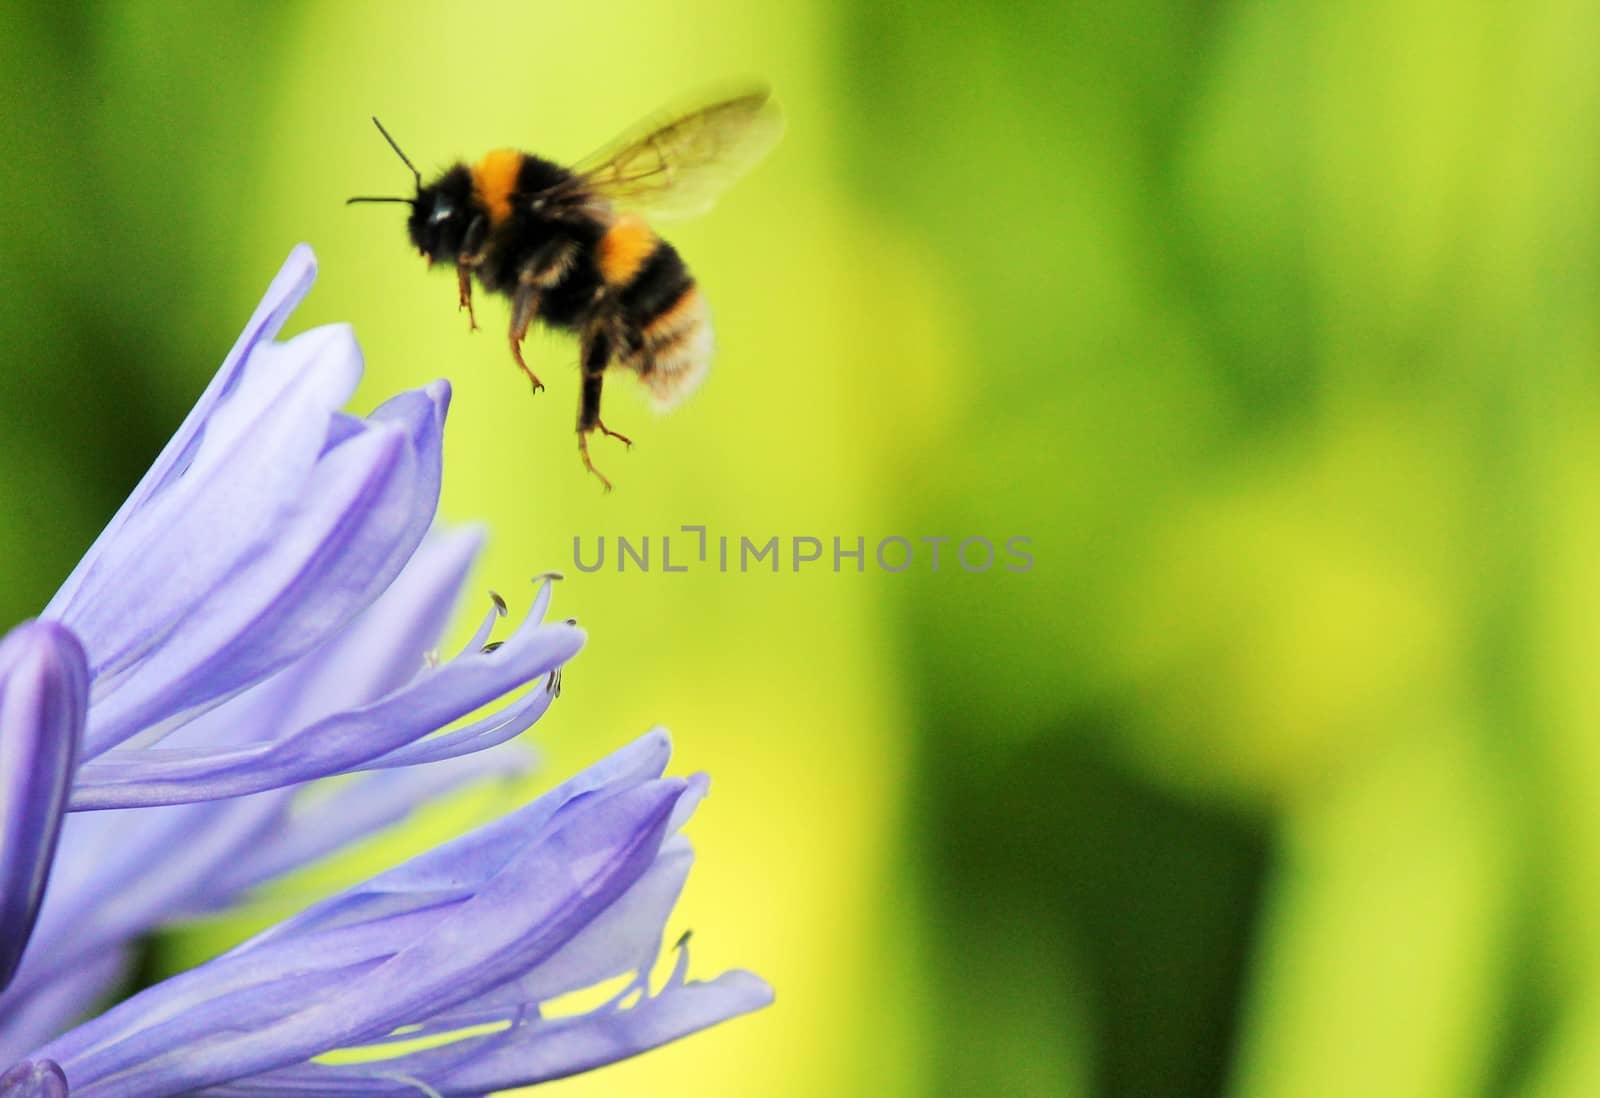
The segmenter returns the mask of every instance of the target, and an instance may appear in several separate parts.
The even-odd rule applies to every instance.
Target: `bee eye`
[[[454,212],[453,206],[449,201],[441,199],[435,207],[429,218],[429,225],[435,225],[448,220],[453,216]]]

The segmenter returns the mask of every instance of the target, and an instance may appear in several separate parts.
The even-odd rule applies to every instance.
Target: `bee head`
[[[404,203],[413,207],[408,222],[408,232],[413,243],[430,262],[453,261],[460,253],[473,216],[471,207],[473,187],[471,174],[464,165],[457,164],[429,186],[423,186],[420,172],[375,116],[372,121],[399,158],[411,172],[416,184],[416,196],[412,198],[384,196],[359,196],[348,199],[346,204],[365,203]]]
[[[411,241],[430,262],[452,262],[459,255],[473,215],[472,199],[473,187],[471,175],[465,166],[457,164],[431,185],[419,188],[408,221],[408,230]]]

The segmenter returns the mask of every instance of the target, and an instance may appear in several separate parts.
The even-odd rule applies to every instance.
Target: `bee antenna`
[[[374,115],[371,119],[382,135],[403,162],[413,173],[418,191],[422,189],[421,175],[413,163],[400,148],[394,139]]]
[[[411,198],[397,197],[358,196],[346,199],[346,204],[369,203],[401,203],[414,205],[416,200]]]

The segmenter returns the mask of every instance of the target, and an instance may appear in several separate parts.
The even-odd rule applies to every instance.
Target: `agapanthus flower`
[[[121,981],[131,960],[128,944],[161,922],[224,910],[255,886],[305,865],[402,818],[415,807],[457,786],[480,779],[527,771],[532,760],[521,744],[508,743],[490,750],[415,766],[381,766],[340,781],[336,791],[295,787],[177,806],[72,813],[66,822],[49,890],[25,961],[11,986],[0,994],[0,1061],[19,1055],[55,1034]],[[242,693],[176,732],[168,742],[245,743],[281,726],[315,725],[323,714],[364,710],[427,668],[422,655],[434,650],[483,538],[477,530],[465,529],[430,535],[389,589],[331,640],[258,687]],[[492,746],[549,705],[552,692],[543,681],[513,708],[511,721],[478,722],[409,747],[443,756],[465,747],[462,735]],[[498,611],[491,610],[468,651],[480,650]],[[540,618],[549,595],[547,582],[533,601],[530,618]],[[59,626],[34,625],[24,630],[65,633]]]
[[[340,772],[384,770],[476,752],[521,733],[548,708],[551,692],[536,689],[501,702],[510,692],[552,674],[582,646],[582,633],[568,622],[544,623],[548,583],[511,634],[486,653],[492,610],[475,643],[449,662],[424,661],[443,628],[480,539],[472,530],[429,534],[437,509],[448,386],[442,382],[398,395],[364,418],[340,410],[361,377],[361,355],[347,326],[320,327],[281,344],[272,340],[315,277],[314,258],[303,246],[293,252],[198,404],[37,621],[14,630],[3,650],[36,655],[0,669],[12,683],[0,772],[6,797],[0,841],[1,988],[16,980],[0,1001],[0,1053],[14,1030],[50,1023],[80,997],[61,993],[74,983],[99,987],[116,979],[107,943],[128,940],[176,913],[224,906],[253,881],[224,886],[249,859],[235,858],[227,875],[205,870],[208,896],[177,895],[178,872],[154,873],[154,861],[200,868],[193,855],[221,839],[220,818],[281,839],[250,846],[255,857],[276,855],[278,872],[305,861],[281,846],[287,799],[263,797],[187,813],[117,817],[68,829],[55,871],[66,874],[37,931],[57,944],[34,952],[13,975],[38,904],[59,822],[58,790],[73,810],[191,804],[293,787]],[[27,671],[71,647],[85,667],[56,683],[82,727],[66,735],[58,706],[31,703]],[[396,815],[395,791],[430,784],[372,778],[356,784],[348,820]],[[71,895],[79,849],[97,848],[83,894]],[[107,866],[139,866],[137,887],[113,887]],[[443,735],[431,734],[486,705],[487,715]]]
[[[693,858],[678,831],[705,793],[705,778],[661,778],[670,748],[665,734],[653,733],[509,816],[312,907],[207,964],[147,990],[34,1052],[12,1068],[16,1080],[6,1098],[57,1094],[64,1081],[75,1098],[176,1095],[479,1095],[584,1071],[626,1057],[771,1002],[770,988],[750,973],[734,970],[706,983],[686,980],[687,944],[660,988],[649,987],[666,921]],[[545,1003],[619,977],[632,977],[604,1006],[574,1016],[546,1013]],[[360,1049],[365,1055],[348,1060],[316,1060],[335,1049]]]
[[[309,288],[316,269],[308,248],[294,251],[221,369],[153,466],[41,615],[74,631],[88,654],[91,704],[72,796],[73,810],[194,802],[290,785],[354,768],[403,764],[421,753],[405,746],[565,662],[583,642],[576,628],[530,619],[490,655],[475,650],[415,678],[420,656],[391,671],[383,697],[361,708],[321,712],[295,705],[294,677],[273,681],[298,660],[330,642],[396,580],[432,525],[439,495],[443,425],[450,389],[444,381],[394,397],[364,418],[342,412],[362,373],[361,354],[347,325],[327,326],[276,344],[271,339]],[[256,721],[249,736],[173,735],[228,700],[252,689],[269,691],[283,711],[275,722]],[[537,715],[536,699],[490,719],[516,723]],[[463,750],[481,746],[473,736],[456,737]]]
[[[657,733],[508,818],[317,906],[210,964],[162,984],[75,1030],[61,1031],[122,979],[134,940],[163,922],[222,910],[255,886],[375,831],[450,787],[527,768],[528,752],[508,742],[542,715],[583,635],[572,622],[544,624],[551,584],[543,580],[522,623],[490,642],[506,603],[496,595],[478,632],[452,660],[432,656],[482,538],[475,530],[433,531],[447,385],[402,394],[362,420],[339,411],[360,374],[360,356],[346,328],[318,329],[281,344],[270,341],[315,277],[308,248],[292,255],[201,402],[44,613],[0,644],[0,988],[0,1068],[0,1095],[235,1093],[474,1093],[549,1078],[630,1055],[770,1001],[767,985],[742,972],[704,984],[686,981],[686,950],[665,986],[651,995],[648,980],[690,853],[676,831],[704,791],[704,779],[662,780],[667,741]],[[331,1049],[443,1034],[472,1025],[472,1037],[362,1067],[311,1062]],[[631,973],[633,981],[606,1006],[575,1017],[548,1017],[544,1005],[565,992]],[[439,731],[488,704],[489,715]]]

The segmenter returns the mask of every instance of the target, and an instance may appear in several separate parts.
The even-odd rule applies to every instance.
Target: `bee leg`
[[[595,426],[603,435],[614,438],[622,442],[626,447],[631,448],[632,442],[631,438],[608,428],[597,418],[595,422]]]
[[[579,443],[580,456],[583,464],[587,470],[598,478],[602,484],[605,492],[609,493],[613,487],[608,478],[595,467],[589,456],[587,440],[587,433],[579,432]]]
[[[472,302],[471,273],[480,261],[479,251],[487,234],[488,222],[480,213],[470,224],[457,257],[456,268],[458,280],[459,302],[458,309],[465,309],[469,315],[470,330],[476,331],[480,328],[476,321]]]
[[[597,388],[595,399],[594,412],[594,427],[604,435],[614,438],[622,442],[627,448],[631,449],[632,441],[630,437],[610,429],[599,418],[599,397]],[[641,348],[635,346],[624,336],[619,336],[618,341],[623,345],[625,354],[642,354]]]
[[[522,354],[521,345],[537,311],[539,299],[539,287],[531,280],[525,278],[519,282],[513,298],[513,314],[509,334],[510,348],[516,364],[530,381],[535,393],[543,389],[543,384],[527,365]]]
[[[619,438],[631,447],[631,440],[604,427],[599,417],[605,370],[611,357],[611,343],[605,332],[597,327],[591,327],[583,338],[581,351],[582,389],[577,427],[580,455],[586,469],[600,479],[607,492],[611,490],[611,482],[592,464],[588,449],[588,435],[597,429],[607,436]]]
[[[465,309],[469,315],[469,326],[472,331],[480,330],[476,321],[472,301],[471,276],[471,268],[463,263],[458,263],[456,270],[458,280],[459,302],[458,309]]]

